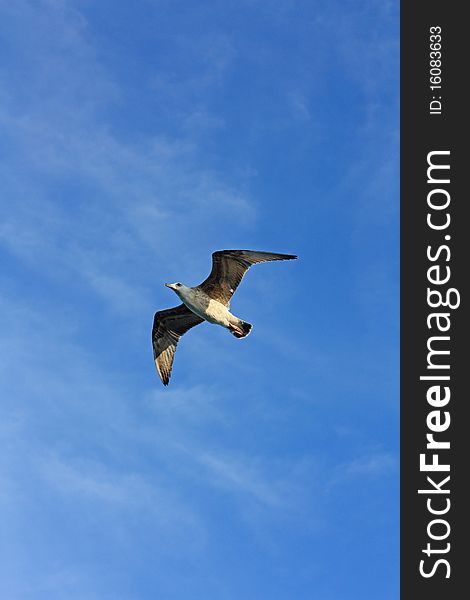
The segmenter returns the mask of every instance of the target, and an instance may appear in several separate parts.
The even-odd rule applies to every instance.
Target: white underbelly
[[[186,299],[182,300],[190,310],[202,318],[211,323],[223,326],[228,328],[230,311],[221,303],[215,300],[211,299],[207,302],[190,301]]]

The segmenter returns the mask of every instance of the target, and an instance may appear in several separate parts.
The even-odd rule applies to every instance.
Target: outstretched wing
[[[223,250],[212,253],[212,270],[208,278],[199,286],[206,294],[222,303],[228,307],[232,296],[247,270],[254,264],[271,261],[296,259],[298,256],[292,255],[246,250]]]
[[[164,385],[168,385],[171,373],[174,356],[178,342],[181,336],[193,327],[203,322],[203,319],[199,317],[191,311],[183,304],[166,310],[159,311],[155,314],[154,319],[152,333],[152,341],[155,363],[157,371]]]

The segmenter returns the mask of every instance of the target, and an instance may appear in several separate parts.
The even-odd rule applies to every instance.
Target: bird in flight
[[[164,385],[168,385],[171,373],[175,351],[180,337],[190,329],[204,321],[224,327],[237,338],[244,338],[250,333],[252,325],[235,316],[229,311],[231,297],[248,269],[254,264],[272,261],[297,259],[295,255],[246,250],[223,250],[212,253],[212,269],[207,279],[197,286],[189,288],[181,283],[168,283],[164,285],[173,290],[183,302],[179,306],[156,312],[154,319],[152,333],[152,342],[156,369]]]

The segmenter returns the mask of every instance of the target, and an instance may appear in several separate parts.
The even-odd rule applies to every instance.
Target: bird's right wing
[[[152,333],[152,341],[155,363],[157,371],[164,385],[168,385],[171,373],[174,356],[178,342],[181,336],[193,327],[203,322],[203,319],[199,317],[187,308],[184,303],[179,306],[165,310],[159,311],[155,314],[154,319]]]

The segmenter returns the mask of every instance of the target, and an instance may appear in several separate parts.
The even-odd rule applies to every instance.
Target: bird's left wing
[[[212,268],[211,272],[205,281],[201,283],[198,287],[203,290],[206,294],[229,307],[231,297],[247,271],[254,264],[272,261],[296,259],[298,257],[294,255],[248,250],[223,250],[212,253]]]
[[[159,311],[155,314],[154,319],[152,333],[152,341],[155,363],[157,371],[164,385],[168,385],[171,373],[174,356],[178,342],[181,336],[193,327],[203,322],[203,319],[199,317],[191,311],[183,304],[170,309]]]

